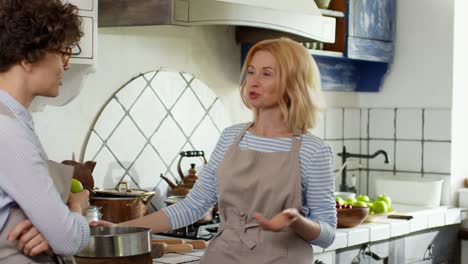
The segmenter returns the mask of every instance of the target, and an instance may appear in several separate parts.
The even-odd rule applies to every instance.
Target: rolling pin
[[[158,243],[160,242],[168,244],[188,244],[192,245],[194,249],[202,249],[206,248],[206,241],[202,240],[191,240],[173,239],[154,239],[153,238],[152,243]]]
[[[151,254],[153,258],[160,257],[165,254],[170,253],[188,253],[193,251],[193,246],[189,244],[173,244],[169,245],[165,243],[161,242],[152,242],[152,249]]]

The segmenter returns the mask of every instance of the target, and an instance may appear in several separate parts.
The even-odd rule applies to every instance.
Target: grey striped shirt
[[[336,214],[334,194],[334,184],[332,158],[332,152],[330,146],[319,138],[308,133],[301,136],[300,165],[302,183],[302,209],[306,217],[320,224],[321,230],[320,235],[310,243],[325,248],[334,241],[336,224]],[[201,218],[216,202],[218,197],[216,179],[216,172],[225,152],[234,141],[246,124],[238,124],[224,130],[216,146],[208,163],[203,169],[199,179],[185,200],[174,205],[163,209],[168,214],[173,229],[188,225]],[[270,138],[257,136],[247,131],[238,146],[242,149],[250,149],[265,152],[288,151],[292,145],[292,138]]]
[[[18,102],[5,91],[0,88],[0,103],[11,111],[16,118],[1,114],[0,115],[0,232],[10,232],[3,229],[9,215],[10,209],[14,206],[19,206],[25,213],[34,225],[44,236],[55,253],[59,255],[73,255],[80,251],[89,241],[89,227],[85,218],[78,213],[71,212],[63,202],[50,177],[47,164],[47,157],[35,132],[31,114]]]

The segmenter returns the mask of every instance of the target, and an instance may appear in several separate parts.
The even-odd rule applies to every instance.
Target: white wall
[[[463,179],[468,177],[468,165],[467,161],[468,153],[468,124],[467,120],[468,106],[466,102],[468,98],[468,52],[466,48],[468,45],[468,34],[466,27],[468,24],[468,17],[464,11],[468,10],[468,2],[465,0],[455,0],[455,21],[454,30],[455,34],[454,47],[454,60],[453,83],[453,98],[452,121],[452,150],[451,187],[455,190],[463,186]],[[456,204],[459,194],[455,192],[452,198],[452,203]]]
[[[242,106],[238,94],[238,84],[240,69],[240,49],[235,43],[233,29],[224,27],[192,27],[159,26],[155,27],[114,28],[99,29],[99,45],[97,71],[88,77],[79,96],[67,105],[62,107],[48,107],[42,112],[34,113],[36,129],[48,154],[50,159],[61,160],[71,158],[72,151],[79,155],[85,136],[94,117],[108,97],[131,78],[143,72],[162,68],[190,73],[202,80],[214,90],[223,102],[228,112],[232,113],[232,121],[237,121],[250,117],[248,113]]]

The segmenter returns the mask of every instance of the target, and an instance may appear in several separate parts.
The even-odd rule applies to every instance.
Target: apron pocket
[[[287,256],[288,252],[289,234],[291,234],[287,231],[271,232],[273,231],[264,231],[263,234],[262,243],[263,247],[265,250],[269,255],[282,256]]]

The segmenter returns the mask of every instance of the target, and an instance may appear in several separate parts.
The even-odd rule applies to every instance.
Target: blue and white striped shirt
[[[336,225],[336,214],[334,194],[334,184],[332,158],[332,151],[329,145],[319,138],[308,133],[301,136],[300,163],[302,194],[302,209],[306,217],[320,224],[321,229],[320,235],[310,243],[325,248],[334,241]],[[238,124],[224,130],[215,148],[209,161],[204,167],[195,186],[184,200],[172,206],[163,209],[169,217],[172,228],[174,229],[188,225],[200,219],[217,201],[218,195],[216,187],[216,171],[228,147],[232,145],[246,124]],[[291,149],[292,143],[292,138],[268,138],[255,135],[247,131],[238,146],[242,149],[248,149],[265,152],[287,151]]]
[[[18,204],[36,228],[40,231],[56,254],[61,255],[73,255],[82,250],[88,242],[90,233],[87,221],[80,213],[71,212],[63,202],[50,177],[47,164],[47,157],[37,136],[34,131],[33,119],[30,113],[17,101],[2,89],[0,89],[0,104],[5,105],[17,118],[0,114],[0,232],[10,232],[3,229],[12,207]]]

